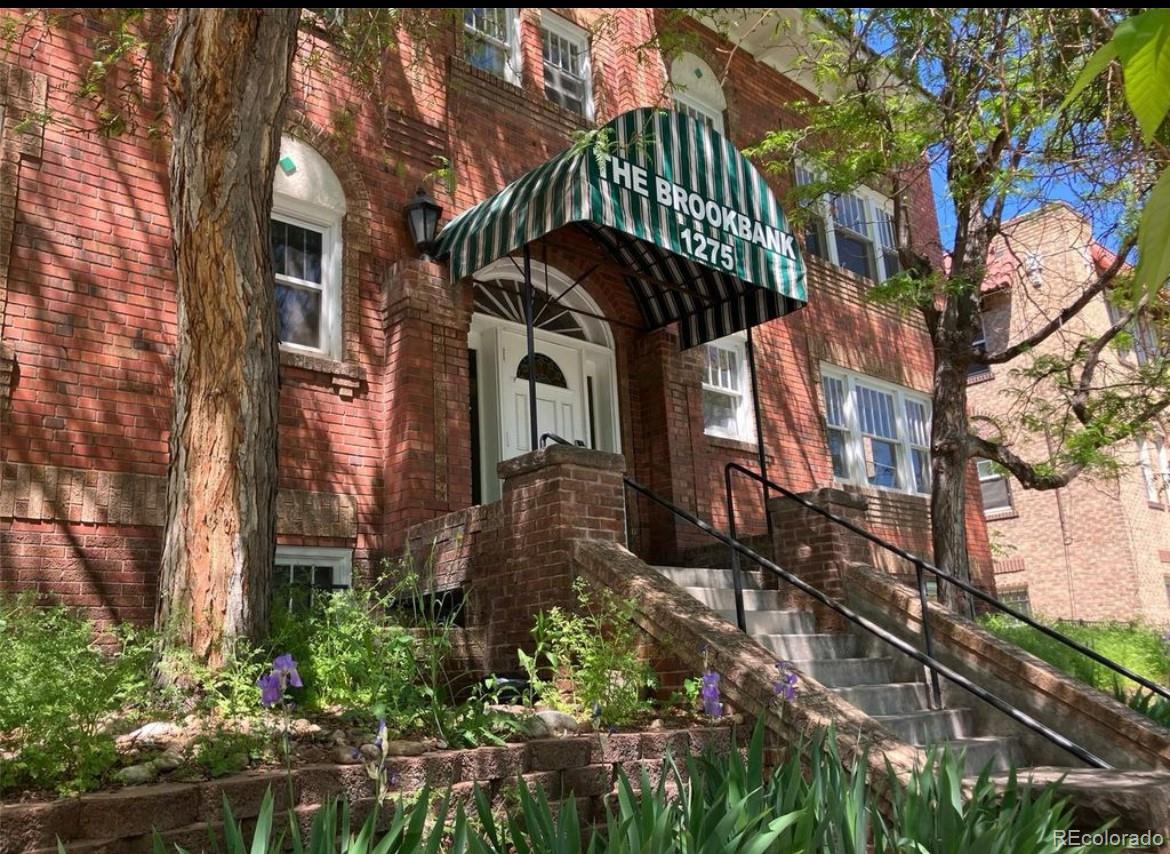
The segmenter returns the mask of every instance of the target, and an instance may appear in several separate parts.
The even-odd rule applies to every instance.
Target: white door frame
[[[501,329],[523,336],[526,332],[524,325],[477,312],[472,315],[468,346],[477,351],[478,387],[478,406],[480,429],[481,500],[486,503],[499,499],[501,486],[496,469],[503,453],[501,399],[501,387],[512,384],[512,377],[505,375],[499,364],[498,334]],[[594,385],[592,423],[597,435],[589,437],[597,449],[621,453],[621,438],[615,358],[613,350],[605,346],[537,329],[533,331],[536,340],[561,347],[572,348],[581,354],[581,385],[582,416],[585,420],[585,433],[589,431],[589,402],[585,384],[591,377]]]

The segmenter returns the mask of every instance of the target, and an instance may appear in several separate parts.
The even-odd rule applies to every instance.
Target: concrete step
[[[759,634],[754,636],[755,640],[781,658],[791,660],[832,659],[856,658],[859,653],[859,642],[855,636],[844,634]]]
[[[729,587],[725,588],[690,586],[685,586],[684,591],[702,603],[715,610],[729,610],[734,612],[735,606],[734,590]],[[745,611],[779,610],[783,607],[779,591],[746,589],[742,592]]]
[[[748,633],[753,636],[768,634],[815,634],[815,621],[811,612],[792,609],[786,610],[745,610],[745,616]],[[737,621],[734,606],[724,609],[715,609],[719,615],[734,625]]]
[[[879,715],[874,717],[902,740],[915,745],[930,745],[936,743],[968,738],[973,736],[971,716],[968,709],[921,710],[893,715]]]
[[[656,570],[680,587],[703,587],[733,589],[733,577],[730,569],[656,566]],[[740,574],[745,589],[758,589],[762,587],[762,577],[760,573],[744,571]]]
[[[935,747],[947,749],[956,754],[963,751],[965,758],[965,775],[978,775],[989,762],[993,771],[1007,771],[1013,764],[1020,765],[1022,757],[1018,742],[1014,737],[992,736],[958,739],[938,743]]]
[[[929,702],[928,688],[925,684],[912,682],[875,685],[864,685],[837,689],[837,693],[848,702],[870,715],[893,715],[928,710]]]
[[[892,682],[892,660],[887,658],[847,658],[839,659],[795,660],[792,663],[797,670],[811,677],[827,687],[835,689],[860,685],[878,685]]]

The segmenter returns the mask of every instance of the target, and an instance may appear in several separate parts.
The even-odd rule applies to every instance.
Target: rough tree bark
[[[300,9],[182,9],[177,13],[167,57],[167,83],[172,130],[169,201],[176,264],[178,332],[165,537],[156,621],[168,644],[187,647],[200,662],[220,666],[231,638],[258,636],[266,627],[274,555],[278,349],[269,238],[273,181]]]

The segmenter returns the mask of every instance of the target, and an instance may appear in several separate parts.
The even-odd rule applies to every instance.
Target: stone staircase
[[[995,772],[1020,764],[1021,747],[1013,737],[979,735],[970,709],[955,707],[931,710],[924,669],[908,658],[898,661],[892,657],[864,655],[860,637],[850,633],[817,633],[812,611],[783,609],[778,591],[762,589],[760,575],[744,571],[744,606],[748,633],[779,659],[789,661],[799,673],[809,676],[867,714],[905,742],[923,747],[942,746],[964,753],[967,773],[976,774],[989,764]],[[657,570],[690,595],[734,624],[736,620],[733,584],[730,569],[657,566]]]

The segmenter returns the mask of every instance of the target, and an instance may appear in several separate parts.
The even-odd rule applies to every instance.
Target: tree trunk
[[[167,59],[167,80],[172,128],[169,201],[176,264],[178,337],[165,531],[156,622],[167,644],[188,648],[197,660],[217,668],[236,637],[257,638],[266,629],[275,543],[276,441],[278,394],[278,350],[269,236],[273,183],[300,9],[181,9],[177,14]]]
[[[968,423],[966,408],[966,360],[955,356],[956,346],[970,346],[961,341],[953,344],[945,342],[935,346],[935,382],[930,433],[930,457],[932,485],[930,492],[930,516],[931,536],[936,566],[965,581],[971,581],[971,567],[966,546],[966,474]],[[957,611],[971,615],[972,603],[967,595],[959,595],[957,588],[944,584],[939,584],[945,602]],[[962,338],[962,335],[953,335],[948,338]]]

